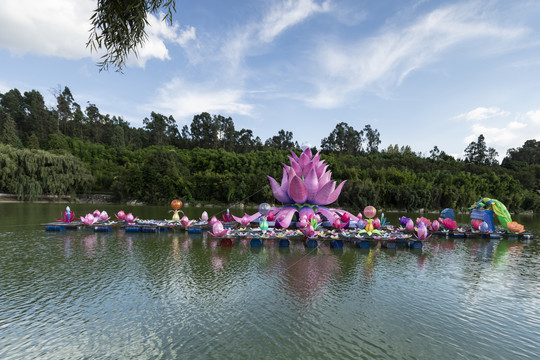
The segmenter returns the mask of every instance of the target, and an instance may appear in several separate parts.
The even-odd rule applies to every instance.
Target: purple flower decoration
[[[401,226],[405,227],[407,224],[410,219],[411,221],[411,219],[404,216],[403,215],[400,219],[399,217],[399,222]]]

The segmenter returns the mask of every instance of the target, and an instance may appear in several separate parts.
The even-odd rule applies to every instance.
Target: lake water
[[[540,245],[540,220],[539,215],[515,218],[536,235],[534,241],[457,239],[431,239],[423,250],[367,250],[354,248],[332,249],[323,245],[316,249],[307,249],[300,242],[286,250],[269,241],[261,248],[251,248],[247,242],[239,241],[231,248],[221,248],[210,236],[173,232],[153,234],[123,232],[95,233],[89,230],[48,232],[39,224],[57,219],[66,204],[0,204],[0,359],[537,359],[540,354]],[[113,213],[122,209],[142,218],[165,219],[171,216],[168,207],[133,207],[106,205],[71,205],[78,216],[97,209]],[[198,217],[204,209],[189,208],[189,217]],[[391,214],[389,219],[394,225],[401,214]],[[222,209],[207,209],[211,216]],[[457,220],[468,222],[465,215]]]

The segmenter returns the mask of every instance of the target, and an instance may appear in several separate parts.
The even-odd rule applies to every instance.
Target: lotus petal
[[[321,175],[323,176],[320,176],[318,181],[319,185],[319,190],[330,181],[331,177],[331,173],[330,172],[326,172]]]
[[[278,221],[283,228],[288,228],[294,215],[297,211],[296,207],[287,206],[282,208],[279,211],[276,215],[276,221]]]
[[[292,201],[287,193],[288,192],[283,191],[282,187],[278,184],[276,180],[269,176],[268,176],[273,194],[274,194],[275,199],[283,203],[288,204],[292,203]]]
[[[289,187],[288,193],[290,198],[295,202],[301,204],[305,203],[307,199],[307,191],[306,187],[303,182],[298,176],[294,176],[290,182]]]
[[[317,175],[319,178],[324,174],[325,174],[328,167],[328,165],[324,164],[322,164],[318,166],[316,170],[317,171]],[[329,175],[328,175],[329,177],[331,176]]]
[[[302,153],[300,157],[298,162],[301,167],[304,168],[307,164],[311,162],[312,158],[312,153],[310,148],[306,148]]]
[[[281,190],[285,193],[287,193],[288,187],[288,174],[286,170],[284,168],[283,172],[281,184]]]
[[[319,190],[312,203],[315,205],[324,205],[328,204],[327,200],[334,190],[335,188],[335,181],[331,181],[327,183],[320,189]]]
[[[306,188],[307,192],[307,200],[311,202],[313,200],[317,193],[319,189],[319,185],[315,170],[312,168],[310,172],[307,175],[304,180],[304,184]]]
[[[297,175],[301,176],[302,174],[302,167],[289,156],[290,161],[291,163],[291,167],[295,172]]]
[[[299,159],[296,153],[292,150],[291,149],[291,153],[292,155],[294,160],[297,162],[299,161]]]
[[[330,204],[336,201],[339,196],[341,192],[342,188],[346,182],[346,180],[345,180],[334,190],[328,198],[327,203],[325,204]]]
[[[325,217],[327,221],[333,221],[333,219],[337,216],[335,212],[332,210],[325,207],[318,207],[317,210],[318,213],[324,216],[324,219]]]
[[[302,169],[302,177],[305,179],[311,170],[314,169],[313,164],[314,163],[307,163]]]

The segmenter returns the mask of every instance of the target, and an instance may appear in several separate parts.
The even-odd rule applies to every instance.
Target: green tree
[[[278,131],[278,134],[270,138],[265,141],[265,146],[272,149],[284,150],[288,150],[298,148],[298,143],[295,141],[293,141],[293,133],[282,129]]]
[[[16,148],[23,148],[23,145],[20,139],[17,135],[17,132],[15,127],[15,123],[11,115],[7,115],[4,120],[0,124],[2,125],[0,129],[0,142],[4,144],[10,145]]]
[[[507,151],[507,156],[504,160],[520,161],[524,162],[528,164],[540,164],[540,142],[534,139],[524,141],[526,142],[520,147],[516,148],[512,148]]]
[[[356,130],[351,126],[344,122],[337,124],[334,130],[330,133],[328,137],[322,139],[321,144],[321,149],[326,152],[335,152],[352,155],[357,155],[362,151],[363,133]]]
[[[362,132],[365,137],[366,143],[366,152],[370,154],[374,154],[378,152],[378,147],[381,143],[379,131],[375,129],[372,129],[371,125],[367,124],[364,128]]]
[[[172,116],[167,117],[161,114],[156,113],[152,111],[150,119],[146,118],[143,121],[146,130],[149,134],[149,145],[159,145],[157,146],[169,145],[173,139],[177,138],[179,133],[177,127],[176,122]]]

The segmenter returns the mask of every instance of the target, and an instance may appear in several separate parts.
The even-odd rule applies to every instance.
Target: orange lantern
[[[176,199],[172,201],[171,204],[172,209],[177,210],[181,209],[183,205],[182,201],[177,199]]]
[[[181,208],[183,204],[181,200],[176,199],[171,202],[171,207],[172,207],[174,212],[173,215],[172,220],[175,221],[180,221],[179,213],[179,209]]]

